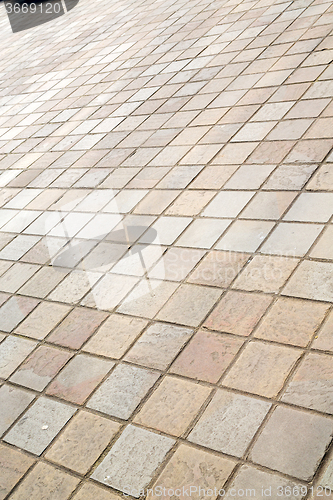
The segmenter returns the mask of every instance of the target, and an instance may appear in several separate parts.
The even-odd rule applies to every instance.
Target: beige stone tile
[[[210,388],[198,385],[194,383],[169,376],[165,378],[157,389],[145,404],[134,420],[136,422],[176,436],[182,435],[186,430],[199,411],[201,407],[211,392]]]

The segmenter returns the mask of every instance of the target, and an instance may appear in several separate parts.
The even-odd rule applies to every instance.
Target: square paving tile
[[[95,388],[109,372],[114,365],[112,361],[102,359],[83,354],[80,354],[73,358],[64,368],[50,385],[47,390],[47,394],[59,397],[75,403],[82,404]]]
[[[314,333],[323,320],[328,309],[328,306],[317,302],[281,297],[274,304],[257,329],[255,333],[255,337],[282,343],[306,347],[311,339]]]
[[[282,398],[282,400],[296,405],[318,410],[329,414],[333,414],[333,373],[332,360],[330,356],[326,356],[323,354],[309,353],[302,361],[296,372],[290,381]]]
[[[254,341],[249,343],[242,352],[236,362],[221,383],[225,386],[247,392],[256,394],[270,398],[276,397],[283,385],[292,368],[302,353],[298,350],[283,346],[270,345]]]
[[[285,216],[283,220],[299,221],[322,222],[327,222],[331,216],[333,211],[333,193],[301,193],[299,197]]]
[[[251,291],[260,291],[268,293],[275,293],[280,290],[295,268],[298,264],[298,260],[294,258],[275,256],[266,256],[256,255],[248,265],[244,269],[235,281],[232,288]]]
[[[129,294],[118,309],[118,312],[126,314],[148,318],[153,318],[167,301],[177,288],[179,284],[170,282],[152,279],[142,279]]]
[[[2,435],[13,423],[16,419],[28,406],[33,400],[35,395],[30,392],[25,391],[15,387],[7,385],[2,385],[0,388],[0,435]]]
[[[285,295],[315,300],[328,301],[333,302],[333,264],[329,263],[309,261],[303,261],[298,268],[290,280],[284,288],[282,293]]]
[[[189,441],[193,442],[217,451],[239,457],[243,455],[267,413],[271,405],[267,402],[249,397],[228,392],[222,390],[218,390],[202,416],[188,437]]]
[[[37,344],[30,340],[12,336],[8,336],[0,345],[0,377],[5,379],[9,377],[13,372],[35,348]]]
[[[216,195],[216,196],[203,211],[202,215],[206,217],[225,217],[227,218],[236,217],[254,195],[254,191],[222,191]]]
[[[310,253],[310,257],[333,260],[333,225],[327,227],[316,244],[313,249]]]
[[[267,467],[303,480],[309,481],[313,476],[317,467],[323,456],[327,446],[331,439],[333,431],[333,425],[330,419],[315,414],[297,410],[292,408],[278,407],[275,410],[261,433],[250,454],[251,460]],[[303,460],[298,460],[301,455]],[[304,438],[305,434],[307,437],[306,441]]]
[[[134,420],[136,422],[148,427],[151,427],[169,434],[180,436],[185,432],[191,422],[198,413],[201,407],[211,392],[210,388],[198,385],[191,382],[172,377],[166,377],[142,408]]]
[[[324,227],[316,224],[284,223],[277,224],[277,226],[261,248],[260,251],[264,253],[289,256],[294,257],[304,256],[312,245]]]
[[[182,281],[196,265],[205,254],[205,251],[201,249],[182,248],[173,247],[167,250],[167,251],[152,269],[148,272],[149,278],[154,278],[175,281]]]
[[[0,499],[3,500],[9,493],[16,484],[31,466],[35,462],[32,458],[16,450],[1,444],[0,447]]]
[[[197,219],[188,227],[176,242],[176,246],[180,246],[189,247],[209,249],[217,240],[229,225],[231,221],[227,219],[219,220],[205,218],[207,219]]]
[[[215,286],[223,288],[228,286],[239,273],[250,256],[245,254],[233,252],[217,251],[210,251],[191,274],[187,280],[190,283]]]
[[[232,361],[243,343],[242,339],[233,338],[229,336],[201,330],[195,334],[195,335],[177,358],[171,367],[171,372],[188,377],[213,383],[217,383],[222,374]]]
[[[190,338],[194,331],[189,329],[161,323],[155,323],[149,327],[135,343],[125,357],[126,360],[134,363],[152,368],[156,368],[164,371],[173,360],[184,345]]]
[[[27,500],[30,498],[37,498],[41,500],[66,500],[75,489],[79,482],[79,479],[68,474],[48,464],[38,463],[29,473],[20,484],[19,486],[11,496],[13,500]]]
[[[257,249],[274,226],[274,223],[267,221],[255,221],[237,220],[228,230],[226,233],[217,244],[215,248],[225,250],[240,252],[255,252]]]
[[[96,334],[90,339],[84,347],[84,350],[96,354],[118,359],[124,354],[147,325],[147,321],[140,318],[133,318],[128,316],[116,314],[112,314],[98,330]]]
[[[151,480],[157,468],[162,462],[174,443],[173,439],[130,425],[125,429],[108,454],[92,475],[93,478],[100,482],[138,498],[142,489],[146,487]]]
[[[26,359],[18,370],[14,373],[10,379],[13,382],[38,391],[42,391],[59,371],[67,362],[71,358],[71,354],[65,351],[46,346],[40,346]]]
[[[282,164],[275,170],[264,185],[264,189],[275,190],[297,190],[302,189],[314,171],[317,167],[317,164],[302,165]]]
[[[52,329],[67,315],[71,308],[68,306],[61,304],[56,304],[48,302],[41,302],[33,311],[19,326],[14,332],[18,334],[40,340],[45,338]]]
[[[248,219],[269,219],[276,220],[280,218],[295,198],[296,192],[280,191],[274,192],[258,192],[246,209],[242,212],[241,217]]]
[[[42,396],[33,405],[6,435],[5,441],[32,453],[36,455],[40,455],[75,412],[75,408]]]
[[[96,311],[80,307],[73,310],[70,313],[51,334],[47,339],[50,342],[71,348],[72,349],[79,349],[93,334],[100,325],[107,317],[107,313],[100,311]]]
[[[180,287],[165,305],[156,317],[160,320],[168,321],[195,327],[199,325],[219,298],[221,294],[221,290],[189,284],[185,284],[180,286]]]
[[[38,304],[38,300],[26,297],[20,296],[12,297],[0,307],[0,330],[7,332],[11,332],[19,323],[23,321],[26,317]]]
[[[82,411],[75,415],[66,427],[63,433],[55,441],[46,454],[46,458],[52,461],[82,474],[86,474],[95,461],[96,461],[120,428],[120,424],[92,414],[85,411]]]
[[[223,332],[246,336],[250,335],[253,329],[261,318],[271,302],[271,298],[261,294],[249,294],[241,292],[229,291],[222,298],[203,325],[207,328]]]
[[[191,486],[191,498],[195,500],[202,498],[203,491],[206,491],[205,497],[209,500],[214,500],[217,496],[217,492],[222,489],[225,482],[232,471],[235,465],[233,461],[202,450],[195,449],[187,445],[181,444],[153,486],[155,493],[150,493],[147,498],[149,499],[158,498],[158,492],[165,489],[166,495],[163,496],[168,500],[173,497],[172,490],[180,492],[178,498],[185,498],[190,492]]]
[[[92,408],[104,413],[123,419],[128,419],[145,396],[155,383],[159,377],[158,373],[153,371],[125,364],[122,364],[117,366],[110,376],[104,381],[91,398],[88,403],[88,407]]]
[[[268,496],[273,495],[276,499],[279,494],[283,495],[285,491],[290,491],[290,495],[287,496],[292,500],[300,500],[303,496],[301,493],[301,488],[298,483],[268,472],[260,470],[248,465],[243,465],[238,471],[236,476],[229,486],[225,498],[229,500],[233,498],[239,500],[242,494],[242,491],[247,491],[249,496],[250,494],[261,500],[265,498],[264,491]]]

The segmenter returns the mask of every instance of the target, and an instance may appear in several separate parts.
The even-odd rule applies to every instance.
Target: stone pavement
[[[333,23],[332,2],[323,0],[120,0],[82,0],[73,11],[47,24],[12,34],[3,3],[0,7],[0,209],[0,500],[119,500],[126,497],[214,499],[267,498],[333,498],[333,360]]]

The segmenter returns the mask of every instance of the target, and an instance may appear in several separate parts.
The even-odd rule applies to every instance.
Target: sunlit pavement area
[[[273,498],[298,499],[333,498],[333,417],[333,100],[333,9],[330,0],[224,0],[81,1],[72,11],[48,24],[12,34],[4,5],[0,4],[0,250],[0,500],[118,500],[122,498],[205,499]]]

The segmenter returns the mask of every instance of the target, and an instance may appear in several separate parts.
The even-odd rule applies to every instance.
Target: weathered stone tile
[[[50,385],[47,390],[47,394],[56,396],[74,403],[82,404],[95,388],[102,380],[115,364],[112,361],[106,360],[83,354],[79,354],[70,361],[64,368]]]
[[[2,435],[12,424],[16,419],[28,406],[32,401],[34,399],[34,395],[32,393],[22,390],[18,388],[7,385],[2,385],[0,388],[0,435]]]
[[[162,323],[155,323],[149,327],[144,333],[136,342],[125,357],[126,360],[132,362],[152,368],[156,368],[161,370],[165,370],[175,357],[183,346],[189,339],[193,333],[192,330]]]
[[[305,347],[307,346],[314,333],[323,320],[328,309],[327,305],[316,302],[281,297],[273,305],[258,327],[255,333],[255,337],[268,340]]]
[[[249,255],[234,252],[216,251],[215,250],[208,253],[191,274],[187,281],[190,283],[215,286],[223,288],[228,286],[231,282],[239,273],[248,259]]]
[[[309,353],[302,361],[296,372],[288,384],[284,394],[282,400],[296,405],[301,406],[331,414],[333,413],[333,369],[331,357],[323,354]]]
[[[15,333],[36,339],[43,339],[67,314],[70,310],[70,307],[62,304],[57,304],[46,302],[41,302],[34,310],[19,326],[15,331]]]
[[[303,261],[298,268],[290,280],[284,288],[282,293],[285,295],[322,301],[333,301],[333,264],[327,262]]]
[[[217,497],[216,492],[220,491],[235,465],[233,461],[207,452],[202,450],[195,449],[187,445],[181,444],[155,483],[152,489],[153,492],[148,495],[148,499],[154,499],[159,497],[159,492],[165,488],[167,494],[163,496],[168,500],[173,497],[172,491],[181,491],[177,498],[182,499],[191,493],[191,498],[195,500],[201,499],[204,491],[206,491],[205,498],[212,500]]]
[[[300,351],[288,347],[272,345],[256,342],[250,342],[245,348],[236,362],[223,380],[222,384],[228,387],[272,398],[277,396],[293,366],[301,355]]]
[[[261,318],[271,302],[271,298],[267,296],[259,294],[248,294],[240,292],[229,291],[221,300],[217,305],[205,322],[204,326],[210,329],[228,333],[232,333],[246,336],[250,335],[253,329]]]
[[[130,425],[125,429],[108,454],[92,475],[94,479],[123,492],[128,493],[137,498],[140,496],[140,490],[143,490],[151,480],[157,468],[162,462],[174,443],[173,439]]]
[[[304,495],[301,494],[302,487],[298,483],[268,472],[256,469],[254,467],[247,465],[243,465],[238,472],[235,478],[230,485],[226,494],[225,498],[229,500],[231,499],[240,500],[242,497],[242,491],[246,491],[248,496],[255,497],[262,500],[268,496],[275,499],[285,495],[285,491],[291,494],[287,496],[292,500],[300,500]],[[305,486],[302,491],[307,491]]]
[[[330,419],[315,414],[284,407],[277,407],[261,433],[250,454],[251,460],[267,467],[307,481],[311,479],[325,452],[327,446],[331,439],[333,431],[333,425]],[[306,441],[303,436],[307,436]]]
[[[154,384],[159,377],[158,373],[129,365],[122,364],[117,366],[110,376],[107,378],[90,399],[87,406],[109,415],[124,419],[128,419],[144,397]]]
[[[11,499],[16,500],[27,500],[34,498],[41,500],[66,500],[79,483],[79,479],[57,469],[50,465],[42,463],[38,463],[29,473],[11,496]]]
[[[239,457],[243,455],[271,406],[268,402],[241,395],[235,394],[222,390],[218,390],[200,419],[188,437],[189,441],[193,442],[212,449],[218,451]]]
[[[233,288],[251,291],[260,291],[268,293],[275,293],[279,291],[294,270],[298,263],[298,260],[294,258],[271,256],[256,255],[251,262],[247,265],[233,284]]]
[[[79,349],[82,345],[94,332],[98,327],[107,317],[107,313],[84,308],[76,308],[66,317],[47,339],[50,342],[68,347],[74,349]]]
[[[134,421],[148,427],[152,427],[167,433],[178,436],[184,433],[187,428],[199,411],[201,407],[210,393],[210,388],[202,386],[186,381],[167,376],[145,404],[136,417]]]
[[[186,284],[181,286],[165,305],[156,317],[160,320],[169,321],[190,326],[198,326],[219,298],[221,294],[221,290],[195,285]]]
[[[0,345],[0,378],[8,378],[13,372],[35,348],[37,344],[30,340],[12,336],[8,336]]]
[[[171,366],[171,372],[186,376],[195,379],[216,383],[234,358],[243,342],[242,340],[228,336],[202,330],[199,330]]]
[[[37,455],[40,455],[75,412],[75,408],[69,406],[42,396],[33,405],[15,425],[6,436],[5,441]]]
[[[140,318],[135,318],[118,314],[112,314],[100,328],[97,332],[87,343],[84,347],[84,350],[92,353],[117,359],[121,358],[124,354],[147,325],[147,321]]]
[[[52,379],[67,362],[71,358],[71,354],[65,351],[46,346],[40,346],[34,353],[30,355],[17,371],[11,376],[10,381],[17,383],[24,386],[41,392]]]
[[[0,307],[0,330],[7,332],[11,332],[38,304],[38,300],[20,296],[12,297]]]
[[[1,443],[0,448],[0,499],[3,500],[21,478],[24,475],[34,462],[32,458],[24,454],[19,451],[3,445]]]
[[[82,474],[85,474],[99,457],[103,451],[118,431],[120,427],[120,424],[92,414],[85,411],[82,411],[75,415],[66,427],[63,433],[59,436],[46,454],[46,458],[52,461]]]

